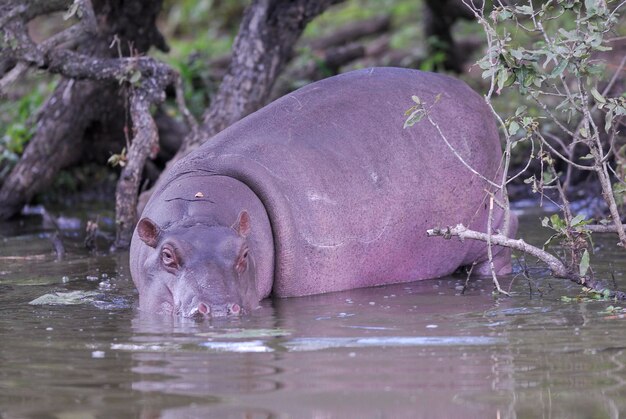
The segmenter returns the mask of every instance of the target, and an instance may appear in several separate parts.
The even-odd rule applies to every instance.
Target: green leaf
[[[579,214],[571,220],[571,224],[572,226],[576,226],[585,220],[585,216],[583,214]]]
[[[515,7],[515,11],[520,14],[528,15],[532,15],[533,14],[533,10],[531,6],[525,6],[527,5],[523,6],[519,6]]]
[[[505,21],[513,17],[513,13],[505,8],[504,8],[500,10],[499,10],[496,15],[496,20],[501,22],[504,21]]]
[[[585,276],[589,268],[589,254],[587,250],[585,250],[581,259],[579,266],[579,272],[580,276]]]
[[[404,130],[405,129],[414,125],[423,119],[423,118],[426,114],[426,112],[422,109],[417,109],[408,117],[403,126]]]
[[[550,222],[551,222],[553,228],[558,230],[562,230],[566,228],[566,224],[564,220],[560,218],[561,217],[557,214],[553,214],[550,218]]]
[[[606,113],[605,118],[605,132],[609,133],[613,124],[614,114],[613,109],[611,109]]]
[[[605,11],[606,7],[605,0],[585,0],[584,2],[586,10],[587,10],[587,16],[590,16],[599,14]]]
[[[529,67],[525,67],[525,73],[523,79],[523,85],[524,87],[528,87],[532,84],[533,84],[536,78],[536,74],[533,69]]]
[[[542,180],[545,185],[550,185],[555,179],[550,172],[543,172],[542,176]],[[544,159],[545,161],[545,158]]]
[[[511,49],[510,52],[511,56],[512,56],[518,60],[522,60],[525,58],[524,49],[520,48],[521,49]]]
[[[552,71],[549,76],[550,78],[554,78],[560,76],[568,65],[568,61],[566,60],[561,60],[557,66]]]
[[[515,121],[511,121],[509,125],[508,130],[509,136],[511,136],[515,135],[518,131],[520,127],[518,123]]]
[[[413,106],[406,111],[405,111],[404,115],[407,116],[411,115],[415,110],[419,108],[420,107],[416,105],[414,106]]]
[[[545,241],[547,242],[544,242],[543,247],[544,250],[550,245],[553,240],[559,237],[559,234],[554,234]]]
[[[561,28],[557,31],[562,35],[567,39],[570,40],[576,40],[578,37],[576,30],[568,31],[562,28]]]
[[[499,91],[504,87],[506,82],[509,77],[508,71],[505,69],[500,69],[497,74],[497,79],[498,91]]]
[[[131,84],[137,84],[142,77],[142,73],[138,70],[134,72],[133,73],[129,80]]]
[[[590,90],[592,95],[597,102],[602,104],[606,103],[606,99],[599,93],[595,87],[592,87]]]
[[[601,52],[610,51],[614,48],[608,46],[600,45],[595,48],[598,51],[603,51]]]

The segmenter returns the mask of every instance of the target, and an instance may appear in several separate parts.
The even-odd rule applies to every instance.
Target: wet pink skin
[[[173,314],[212,316],[249,313],[266,297],[293,297],[442,277],[464,266],[476,265],[472,272],[484,275],[491,272],[485,243],[426,237],[427,229],[462,225],[484,233],[490,224],[493,231],[513,236],[517,227],[514,215],[506,226],[503,212],[498,206],[489,214],[489,198],[504,199],[486,179],[500,183],[501,145],[493,115],[481,96],[461,81],[443,75],[399,68],[373,68],[354,71],[313,83],[283,97],[229,127],[180,160],[165,172],[143,212],[132,241],[130,256],[132,278],[139,292],[139,310],[153,313],[160,312],[162,300],[172,301]],[[427,105],[429,117],[405,129],[406,110],[414,105],[413,95]],[[492,250],[496,272],[504,275],[511,271],[510,252],[496,246]],[[237,221],[244,210],[248,215],[243,225]]]

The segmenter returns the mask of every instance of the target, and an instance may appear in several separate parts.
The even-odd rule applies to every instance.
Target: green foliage
[[[317,38],[328,34],[337,29],[337,27],[356,21],[370,18],[384,14],[390,14],[395,22],[407,21],[407,25],[397,25],[405,27],[398,29],[402,32],[405,28],[408,32],[414,33],[416,29],[419,30],[415,24],[415,19],[421,15],[421,1],[399,0],[352,0],[340,4],[331,8],[308,24],[302,36],[306,39]],[[397,44],[400,40],[396,40],[395,48],[403,48],[408,47],[414,44],[414,40],[413,37]],[[400,35],[400,32],[394,35]]]
[[[220,30],[228,32],[234,36],[238,28],[240,17],[244,9],[250,2],[250,0],[165,0],[162,14],[166,19],[164,26],[164,31],[168,37],[185,38],[192,36],[197,35],[211,26]]]
[[[426,56],[420,65],[420,70],[427,71],[444,71],[444,63],[447,57],[447,55],[445,51],[446,49],[443,41],[436,37],[430,37],[425,41],[431,45],[430,51],[435,51],[435,52]]]
[[[543,227],[554,230],[556,233],[549,238],[544,244],[544,249],[548,247],[555,239],[562,239],[566,237],[569,232],[574,232],[578,234],[587,235],[590,240],[590,232],[584,227],[587,225],[592,223],[592,220],[586,220],[584,215],[580,214],[573,218],[569,223],[557,214],[553,214],[552,216],[543,218],[541,222]]]
[[[116,166],[125,167],[126,165],[128,160],[126,152],[126,147],[124,147],[121,152],[122,153],[111,155],[107,161],[107,163],[113,167],[118,167]]]
[[[620,186],[612,191],[608,171],[602,167],[612,155],[605,151],[617,144],[617,127],[626,112],[626,98],[622,95],[609,98],[610,90],[604,84],[613,74],[607,74],[603,53],[611,49],[609,41],[619,21],[621,8],[625,3],[612,0],[550,0],[541,2],[526,1],[504,6],[499,2],[488,15],[478,9],[488,42],[488,52],[478,63],[484,77],[492,83],[488,99],[495,95],[517,93],[527,100],[528,105],[519,106],[519,100],[512,100],[518,106],[513,115],[501,119],[502,129],[507,139],[507,150],[513,150],[519,144],[526,144],[525,150],[533,150],[530,157],[538,160],[541,172],[533,175],[525,181],[536,192],[543,194],[548,190],[555,190],[561,199],[562,215],[555,214],[542,220],[542,225],[555,233],[544,243],[544,250],[557,240],[566,256],[568,268],[582,277],[593,275],[590,265],[591,233],[586,227],[591,222],[580,215],[572,216],[562,180],[563,176],[556,169],[556,160],[569,164],[594,168],[613,219],[620,220],[612,201],[614,195],[624,203],[626,159],[622,159],[622,170],[616,170]],[[620,161],[620,152],[614,154],[615,161]],[[603,142],[612,137],[610,147]]]
[[[542,218],[541,225],[556,232],[546,240],[543,246],[544,250],[550,246],[554,241],[558,241],[568,254],[570,266],[577,271],[580,277],[586,277],[590,272],[590,257],[588,249],[593,247],[593,242],[591,232],[585,226],[591,224],[592,220],[586,220],[584,215],[580,214],[571,219],[561,218],[558,213],[551,216]]]
[[[417,96],[414,95],[411,97],[415,105],[408,109],[405,113],[406,118],[403,128],[405,129],[414,125],[422,120],[430,112],[430,108],[439,102],[441,98],[441,92],[435,96],[433,104],[427,109],[426,108],[427,103],[423,101]]]
[[[161,27],[170,47],[170,53],[155,53],[156,57],[170,65],[178,71],[182,77],[186,103],[190,111],[196,116],[200,116],[209,105],[210,97],[216,90],[216,83],[211,78],[211,68],[207,68],[207,62],[214,58],[227,54],[230,50],[239,25],[243,10],[249,1],[239,0],[231,1],[209,0],[188,0],[178,1],[168,0],[164,4]]]
[[[624,114],[624,98],[603,99],[597,89],[598,81],[605,76],[604,65],[594,58],[594,53],[611,50],[606,44],[605,39],[616,23],[619,15],[611,11],[606,5],[614,1],[590,0],[583,2],[579,0],[555,0],[543,2],[537,9],[530,5],[496,7],[490,15],[489,35],[493,41],[486,56],[478,62],[485,78],[495,77],[498,92],[507,87],[516,86],[520,93],[536,99],[551,95],[561,100],[556,105],[556,110],[568,114],[568,120],[580,112],[581,103],[575,93],[584,93],[576,86],[572,87],[574,95],[569,95],[558,87],[563,77],[572,76],[581,81],[583,88],[588,87],[596,100],[607,109],[607,127],[611,126],[613,119],[609,112]]]
[[[0,167],[4,168],[2,175],[7,171],[9,167],[17,161],[23,152],[26,145],[35,133],[34,121],[31,118],[43,103],[45,99],[52,91],[57,82],[46,82],[44,83],[36,83],[31,92],[24,95],[18,100],[14,102],[8,101],[0,104],[0,132],[2,132],[0,139]]]
[[[562,296],[560,301],[567,302],[577,302],[606,301],[613,301],[614,297],[611,296],[612,294],[611,290],[607,289],[600,290],[596,290],[585,287],[583,287],[581,292],[579,296],[574,297]]]
[[[182,78],[186,103],[190,111],[198,118],[209,105],[210,99],[217,89],[217,85],[211,78],[211,68],[208,68],[203,60],[198,58],[193,58],[188,60],[174,61],[169,63],[177,69]]]
[[[187,106],[194,115],[200,116],[210,103],[210,99],[217,89],[220,81],[215,79],[215,73],[207,65],[211,60],[229,53],[244,9],[251,2],[247,0],[225,1],[221,0],[165,0],[159,26],[168,41],[171,51],[167,54],[155,53],[156,57],[164,61],[179,71],[182,77]],[[349,0],[332,7],[309,23],[305,28],[300,45],[306,45],[308,40],[324,36],[336,31],[339,26],[385,14],[391,14],[394,29],[391,33],[391,48],[411,48],[421,43],[422,31],[418,24],[421,14],[422,2],[407,0]],[[322,65],[321,61],[305,48],[300,48],[292,64],[294,67],[307,64],[312,60]],[[294,85],[298,88],[302,81],[295,81]],[[433,69],[438,61],[433,59]],[[320,68],[324,75],[326,69]]]
[[[600,314],[615,315],[619,315],[626,314],[626,308],[622,308],[624,307],[609,305],[611,306],[606,307]]]
[[[419,122],[425,116],[427,111],[424,107],[424,105],[419,97],[414,95],[412,99],[416,104],[410,108],[405,112],[405,116],[408,116],[404,124],[403,128],[407,128],[412,126]]]
[[[60,171],[54,181],[53,185],[35,197],[35,202],[41,202],[47,205],[67,205],[67,199],[75,194],[81,194],[80,200],[101,199],[102,196],[109,196],[113,191],[118,175],[114,169],[95,163],[89,163],[78,166],[71,167]]]

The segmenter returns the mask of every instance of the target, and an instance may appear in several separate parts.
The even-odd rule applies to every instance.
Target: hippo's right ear
[[[145,217],[140,220],[137,226],[137,232],[141,240],[149,246],[155,248],[158,242],[158,237],[160,233],[160,229],[156,223],[149,218]]]

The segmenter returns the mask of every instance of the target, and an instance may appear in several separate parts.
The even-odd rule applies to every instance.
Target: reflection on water
[[[465,278],[449,278],[317,296],[263,302],[263,306],[248,318],[207,321],[150,316],[137,312],[125,254],[93,256],[82,249],[79,237],[66,236],[67,260],[57,263],[49,242],[36,225],[0,224],[0,417],[16,417],[214,417],[251,418],[290,417],[426,417],[615,418],[626,411],[626,339],[623,316],[605,313],[608,302],[563,303],[559,297],[579,293],[576,287],[543,277],[530,284],[524,279],[507,280],[504,285],[516,292],[513,298],[493,298],[489,280],[472,281],[464,296],[460,294]],[[622,286],[625,259],[610,246],[615,240],[597,238],[595,258],[604,260],[603,271],[612,272]],[[75,305],[28,305],[42,295],[76,291],[90,293],[88,303]],[[541,243],[544,237],[532,231],[528,241]],[[522,232],[528,234],[528,217],[522,219]]]

